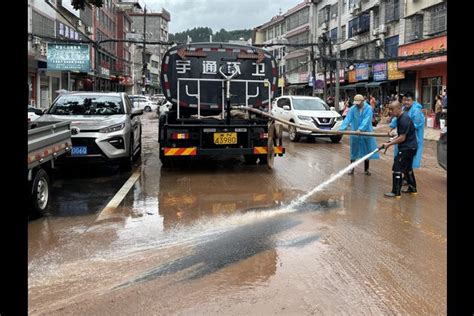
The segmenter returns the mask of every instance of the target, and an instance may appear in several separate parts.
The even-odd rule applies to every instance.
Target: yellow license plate
[[[237,144],[237,133],[233,132],[235,133],[214,133],[214,143],[218,145],[235,144]]]

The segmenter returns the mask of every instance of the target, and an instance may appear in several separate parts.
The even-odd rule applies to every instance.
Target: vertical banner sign
[[[56,44],[48,43],[47,56],[47,70],[56,70],[63,71],[61,70],[86,72],[90,71],[90,61],[89,44]]]
[[[385,63],[378,63],[373,65],[373,80],[376,81],[382,81],[387,80],[387,64]]]

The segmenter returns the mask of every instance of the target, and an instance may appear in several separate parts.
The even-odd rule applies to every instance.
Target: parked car
[[[158,107],[158,103],[154,101],[151,100],[150,97],[143,95],[129,95],[129,97],[132,102],[133,107],[140,109],[142,109],[146,112],[156,111]]]
[[[157,114],[159,115],[163,114],[167,112],[171,109],[172,105],[172,103],[168,101],[164,100],[159,106],[157,110]]]
[[[141,140],[142,128],[140,117],[143,113],[142,109],[134,109],[131,102],[125,93],[78,92],[59,96],[43,116],[37,121],[71,121],[72,149],[70,153],[66,155],[66,159],[78,161],[96,162],[115,161],[120,162],[123,169],[128,170],[132,168],[133,162],[141,153],[142,144]]]
[[[29,106],[28,105],[28,110],[27,108],[28,114],[28,122],[32,122],[36,120],[42,115],[43,115],[43,111],[40,109]]]
[[[444,127],[441,131],[439,141],[438,139],[437,146],[437,157],[438,163],[443,169],[447,171],[447,127]]]
[[[271,112],[275,117],[301,125],[321,129],[337,131],[340,127],[343,120],[342,116],[336,112],[334,108],[330,108],[323,100],[317,97],[303,96],[283,96],[278,98],[273,102]],[[285,124],[284,128],[288,130],[290,140],[294,142],[298,142],[301,136],[314,137],[329,137],[333,143],[337,143],[341,141],[343,135],[333,135],[321,134],[305,130],[290,126],[289,128]]]

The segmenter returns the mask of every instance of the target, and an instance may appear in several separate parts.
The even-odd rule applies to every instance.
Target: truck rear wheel
[[[49,177],[46,171],[42,169],[39,169],[36,174],[33,182],[31,200],[31,204],[34,211],[42,215],[44,215],[46,209],[49,201],[49,197],[50,183]]]

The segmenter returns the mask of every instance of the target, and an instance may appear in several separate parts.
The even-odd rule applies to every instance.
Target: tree
[[[71,3],[76,10],[84,10],[85,8],[85,4],[86,2],[93,6],[100,8],[103,6],[103,0],[63,0],[66,1],[71,1]]]

